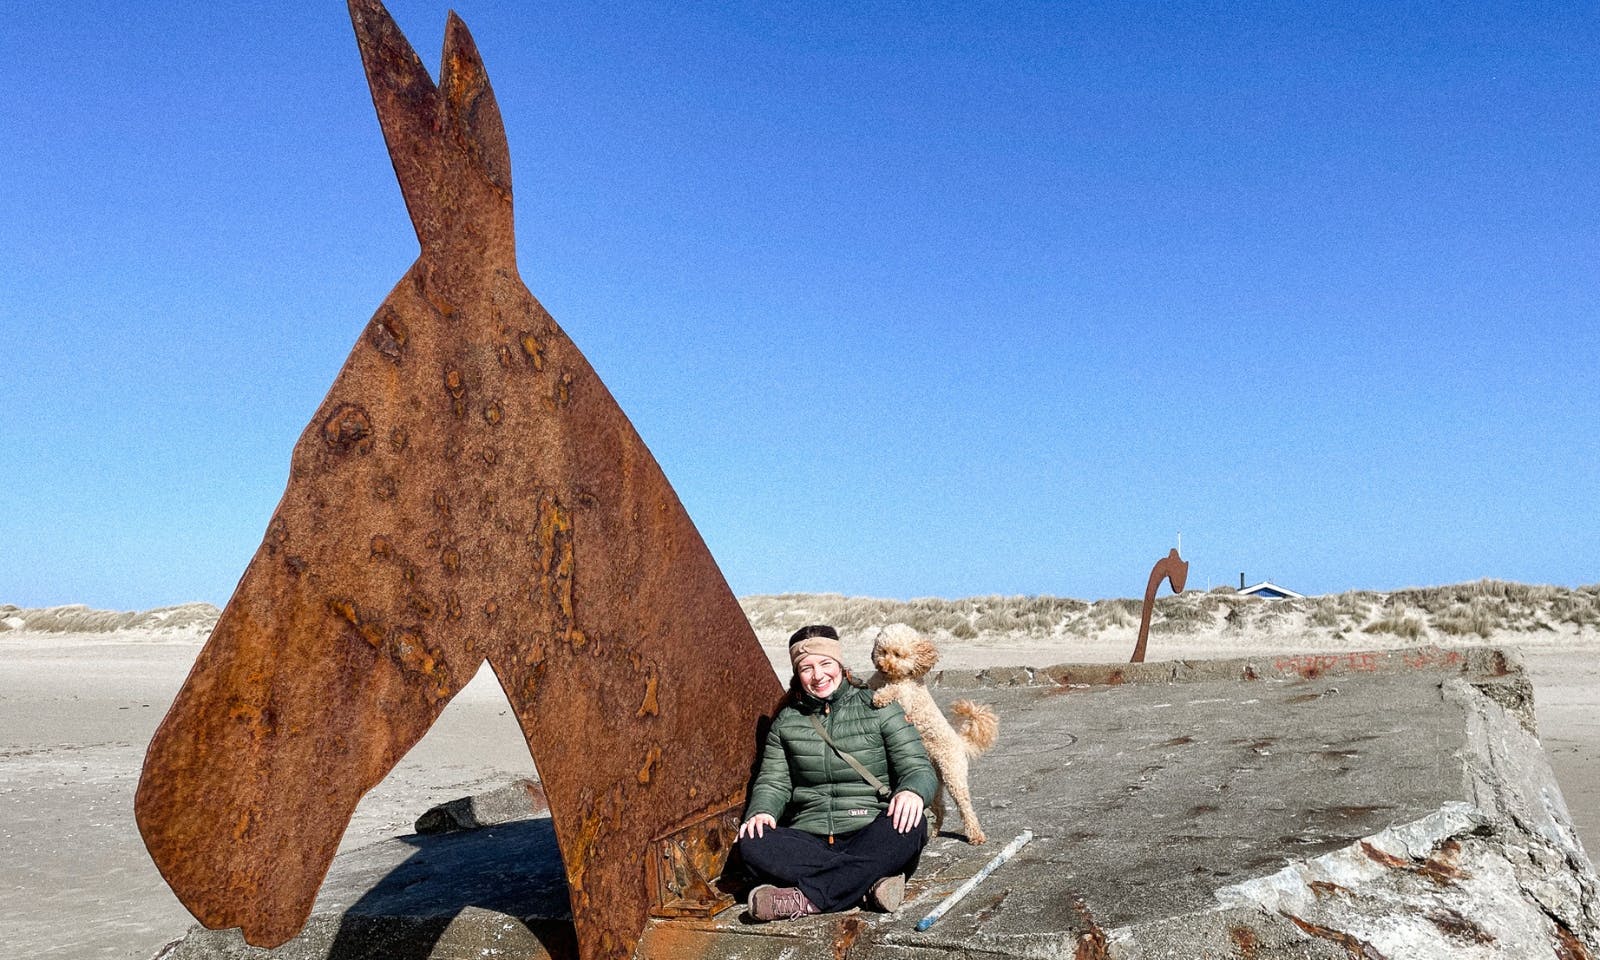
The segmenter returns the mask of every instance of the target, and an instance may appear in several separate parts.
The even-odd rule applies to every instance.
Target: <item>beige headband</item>
[[[832,658],[843,666],[843,652],[841,643],[837,640],[820,636],[815,636],[804,639],[790,646],[789,650],[792,667],[798,672],[800,660],[809,655],[818,654]]]

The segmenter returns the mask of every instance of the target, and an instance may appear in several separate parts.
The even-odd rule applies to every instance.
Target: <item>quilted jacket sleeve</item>
[[[767,813],[776,820],[780,819],[791,798],[793,789],[787,757],[779,730],[779,724],[774,721],[767,734],[759,769],[752,788],[745,813],[746,820],[759,813]]]
[[[909,790],[920,796],[925,804],[932,801],[938,789],[938,779],[918,732],[908,719],[899,703],[893,703],[877,711],[891,767],[891,786],[895,791]]]

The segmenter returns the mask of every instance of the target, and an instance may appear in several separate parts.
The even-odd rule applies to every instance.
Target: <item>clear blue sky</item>
[[[1483,576],[1573,585],[1600,581],[1600,386],[1600,19],[1569,5],[936,3],[686,4],[459,1],[489,66],[512,146],[521,274],[587,355],[662,463],[736,592],[827,591],[893,597],[1031,593],[1130,597],[1181,530],[1193,587],[1267,577],[1306,593],[1454,582]],[[4,347],[0,457],[0,602],[131,608],[228,597],[284,488],[290,449],[370,315],[417,252],[379,132],[343,3],[207,2],[21,4],[7,13],[0,60],[11,65],[0,139],[0,327]],[[435,71],[447,8],[426,0],[395,0],[390,10]]]

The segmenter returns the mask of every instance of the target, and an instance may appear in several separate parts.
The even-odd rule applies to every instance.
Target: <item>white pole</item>
[[[999,866],[1016,854],[1033,837],[1032,830],[1026,830],[1015,838],[975,875],[962,884],[959,888],[948,896],[932,911],[915,925],[915,929],[919,932],[925,931],[949,909],[964,897]]]

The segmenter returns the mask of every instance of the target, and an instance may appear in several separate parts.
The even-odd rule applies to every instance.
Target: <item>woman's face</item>
[[[803,689],[814,697],[825,698],[837,690],[842,678],[842,665],[832,658],[822,654],[809,654],[801,659],[797,666],[797,672]]]

